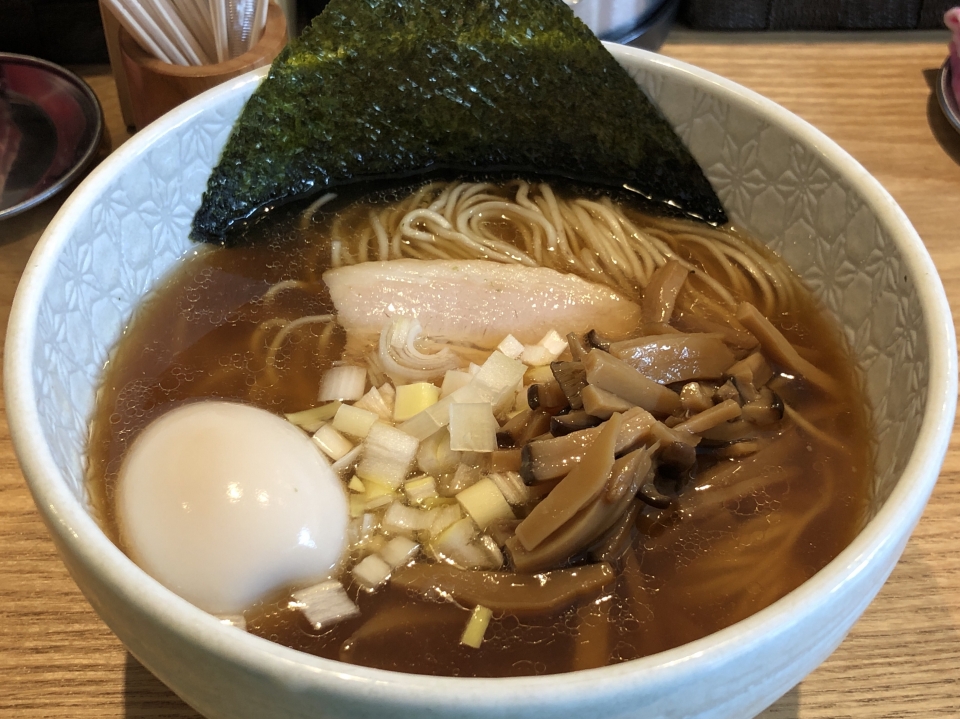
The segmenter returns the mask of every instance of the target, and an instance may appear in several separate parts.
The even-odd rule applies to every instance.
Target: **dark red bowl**
[[[74,74],[48,61],[9,53],[0,53],[0,219],[17,214],[45,200],[69,184],[87,168],[95,155],[103,132],[103,114],[97,98],[89,86]]]

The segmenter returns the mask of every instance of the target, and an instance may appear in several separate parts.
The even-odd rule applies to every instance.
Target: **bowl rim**
[[[797,612],[807,613],[865,570],[875,555],[899,553],[920,516],[936,482],[952,430],[957,398],[957,359],[956,340],[949,305],[932,259],[906,216],[885,189],[856,160],[816,128],[770,100],[731,81],[691,65],[642,50],[607,44],[613,56],[630,70],[651,68],[688,79],[726,101],[747,106],[759,117],[781,127],[816,150],[825,164],[836,170],[866,199],[881,226],[887,227],[910,272],[922,308],[930,359],[927,401],[916,443],[899,481],[880,510],[838,556],[791,593],[747,619],[698,640],[658,654],[607,667],[546,676],[510,678],[456,678],[406,674],[345,664],[305,654],[229,628],[150,578],[109,540],[71,491],[43,438],[32,377],[38,307],[64,244],[70,235],[73,214],[87,206],[119,171],[162,137],[235,93],[251,90],[269,68],[254,71],[210,90],[176,109],[132,137],[91,173],[64,204],[39,241],[26,266],[12,306],[6,341],[4,382],[11,437],[34,501],[63,550],[68,550],[153,621],[210,650],[236,666],[268,676],[283,684],[313,687],[328,694],[358,696],[399,706],[495,706],[510,702],[518,708],[554,705],[582,697],[586,685],[593,696],[618,694],[656,683],[663,676],[690,675],[781,630]]]

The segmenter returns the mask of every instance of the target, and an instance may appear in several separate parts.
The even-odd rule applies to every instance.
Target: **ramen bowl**
[[[893,570],[936,481],[952,427],[956,394],[956,346],[948,305],[933,264],[905,215],[867,172],[828,138],[779,106],[728,81],[685,64],[630,48],[610,46],[611,52],[661,108],[706,171],[734,223],[772,247],[794,268],[840,325],[855,356],[872,413],[876,474],[869,496],[869,517],[855,540],[828,565],[790,594],[749,618],[702,639],[656,655],[600,669],[541,677],[500,679],[437,678],[375,670],[306,655],[227,626],[167,590],[139,569],[106,537],[91,514],[84,487],[84,448],[101,370],[136,305],[192,246],[186,235],[208,176],[238,112],[265,72],[243,76],[190,101],[137,134],[90,175],[52,221],[28,265],[15,300],[6,345],[5,385],[9,420],[18,457],[38,507],[69,570],[96,611],[142,664],[198,711],[211,718],[389,717],[393,719],[617,717],[743,719],[759,713],[809,673],[835,649]]]

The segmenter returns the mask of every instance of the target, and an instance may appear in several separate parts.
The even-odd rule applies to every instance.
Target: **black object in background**
[[[947,9],[957,4],[957,0],[684,0],[681,12],[683,22],[694,29],[711,30],[865,30],[927,29],[943,28],[943,16]]]
[[[35,56],[61,64],[86,64],[105,63],[109,62],[97,0],[0,0],[0,51]]]
[[[943,27],[942,18],[945,11],[959,0],[683,0],[679,16],[685,24],[695,29],[712,30],[840,30],[863,29],[931,29]],[[0,51],[36,56],[62,64],[108,63],[108,57],[97,0],[0,0]],[[301,26],[322,10],[328,0],[298,0],[298,13]]]

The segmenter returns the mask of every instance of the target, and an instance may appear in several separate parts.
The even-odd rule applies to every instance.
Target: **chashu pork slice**
[[[547,268],[505,264],[482,260],[430,260],[401,259],[365,263],[329,270],[323,274],[338,315],[338,321],[348,332],[366,335],[379,333],[395,317],[418,318],[426,337],[488,349],[496,347],[509,333],[525,344],[537,343],[552,328],[562,335],[594,329],[613,340],[634,335],[641,320],[640,307],[608,287]]]

